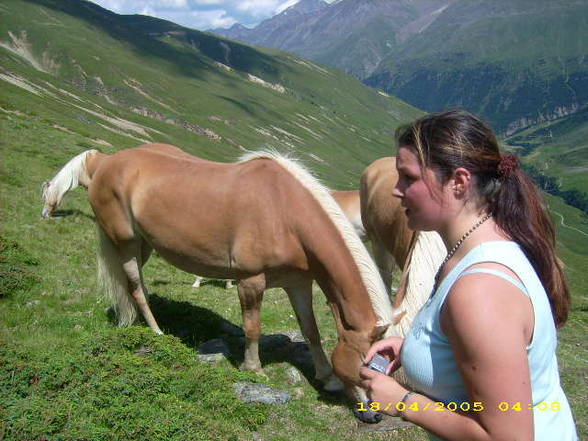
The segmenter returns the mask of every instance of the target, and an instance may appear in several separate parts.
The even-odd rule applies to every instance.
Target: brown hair
[[[520,245],[536,271],[547,292],[556,326],[560,327],[566,322],[570,307],[570,294],[563,270],[563,265],[555,253],[555,230],[540,193],[531,180],[519,166],[516,157],[500,153],[497,140],[491,128],[477,116],[462,110],[450,110],[445,112],[426,115],[409,125],[400,128],[395,132],[399,146],[408,146],[415,149],[421,165],[433,170],[442,184],[446,183],[458,167],[466,168],[474,176],[477,193],[499,227]]]

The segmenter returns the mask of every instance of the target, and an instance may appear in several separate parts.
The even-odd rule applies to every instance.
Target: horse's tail
[[[445,245],[438,233],[421,231],[414,233],[398,291],[393,306],[403,313],[393,324],[392,335],[405,336],[410,328],[413,320],[417,313],[430,296],[434,287],[436,274],[447,252]]]
[[[137,309],[128,291],[128,280],[124,272],[120,256],[111,240],[99,225],[97,227],[99,239],[98,262],[98,283],[103,293],[105,293],[112,303],[117,317],[119,326],[129,326],[134,322],[137,316]]]
[[[61,202],[66,193],[74,189],[80,184],[87,186],[89,180],[86,165],[86,160],[100,151],[94,149],[88,150],[76,156],[66,163],[58,173],[48,182],[42,183],[42,193],[44,206],[42,212],[42,217],[50,217],[57,208]]]

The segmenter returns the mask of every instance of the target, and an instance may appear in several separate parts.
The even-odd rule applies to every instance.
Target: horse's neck
[[[310,239],[305,240],[305,248],[309,249],[315,256],[319,263],[320,268],[317,280],[331,303],[336,304],[339,312],[339,317],[344,327],[355,329],[368,329],[377,322],[383,323],[391,323],[394,316],[391,303],[377,269],[363,245],[355,235],[355,243],[340,247],[333,245],[338,243],[343,244],[340,237],[330,237],[327,230],[320,234],[312,234]],[[336,231],[330,233],[337,235]]]

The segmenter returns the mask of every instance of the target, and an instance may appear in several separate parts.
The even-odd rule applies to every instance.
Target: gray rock
[[[234,385],[234,389],[237,396],[244,402],[258,402],[273,405],[282,405],[287,403],[290,399],[290,394],[284,391],[277,390],[263,384],[247,382],[239,382]]]
[[[289,330],[281,333],[289,337],[290,341],[294,343],[303,343],[306,341],[305,340],[300,330]]]
[[[218,362],[226,359],[226,358],[225,354],[221,353],[214,353],[212,354],[198,354],[198,357],[197,355],[199,361],[208,362]]]
[[[286,372],[288,380],[287,380],[289,384],[300,384],[302,381],[302,376],[299,371],[295,368],[293,367],[289,367]]]

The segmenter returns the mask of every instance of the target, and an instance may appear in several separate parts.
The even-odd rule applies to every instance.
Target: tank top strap
[[[504,265],[513,271],[523,282],[525,277],[521,272],[525,272],[519,263],[520,257],[520,248],[517,243],[510,241],[491,241],[479,244],[468,252],[447,275],[440,283],[435,292],[433,297],[437,297],[437,302],[442,305],[452,286],[466,269],[475,264],[486,262],[494,262]],[[528,291],[523,288],[524,293]]]
[[[528,296],[530,295],[524,285],[517,280],[511,276],[501,271],[495,269],[485,268],[475,268],[473,269],[464,271],[458,275],[455,281],[459,280],[462,277],[469,274],[479,274],[479,273],[495,275],[509,282],[515,286]]]

